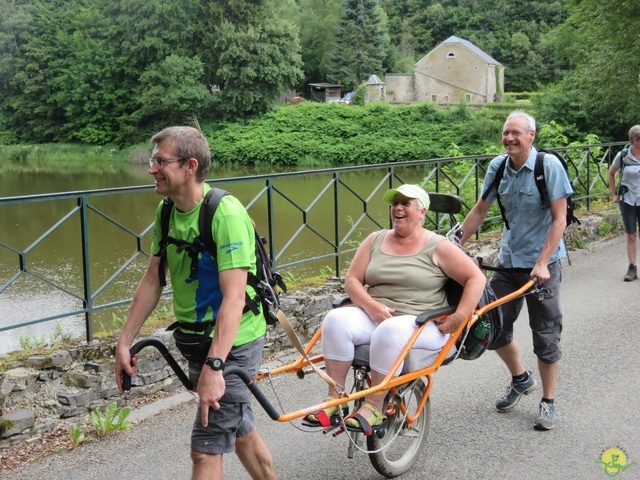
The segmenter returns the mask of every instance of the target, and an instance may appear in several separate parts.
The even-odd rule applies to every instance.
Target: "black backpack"
[[[537,154],[534,169],[534,175],[536,186],[539,192],[541,200],[541,209],[550,208],[550,201],[544,174],[544,158],[545,154],[553,155],[559,160],[563,167],[569,179],[568,166],[563,157],[556,152],[551,150],[540,149]],[[498,191],[498,187],[504,175],[504,172],[509,156],[505,154],[505,158],[499,166],[494,180],[482,197],[485,200],[491,190],[495,188],[497,195],[497,200],[505,227],[510,229]],[[566,224],[568,226],[574,223],[581,224],[581,223],[574,213],[574,206],[571,194],[567,198],[567,203]]]
[[[474,360],[480,357],[487,349],[491,348],[501,333],[503,328],[503,316],[501,306],[489,310],[474,323],[469,330],[464,332],[459,338],[456,343],[459,358],[466,360]],[[449,305],[457,305],[461,298],[463,291],[463,286],[449,277],[444,287]],[[497,300],[497,297],[488,281],[477,306],[478,309],[483,307]],[[483,269],[481,259],[472,257],[473,260]]]
[[[159,276],[161,285],[166,286],[165,266],[167,245],[172,244],[176,245],[179,252],[185,250],[191,258],[190,276],[193,280],[197,279],[198,267],[198,255],[204,251],[208,251],[214,259],[217,258],[217,248],[212,236],[211,225],[214,214],[223,196],[230,194],[221,188],[211,188],[206,194],[199,212],[198,226],[200,234],[195,238],[193,244],[168,236],[170,216],[174,203],[168,196],[164,199],[161,211],[161,228]],[[248,272],[247,283],[256,291],[256,296],[253,300],[247,292],[244,313],[251,309],[255,315],[259,315],[258,302],[262,305],[262,311],[267,324],[272,325],[278,322],[277,312],[281,308],[277,288],[286,293],[286,286],[280,274],[272,269],[272,265],[265,247],[267,242],[266,238],[259,235],[254,225],[256,265],[256,274]]]

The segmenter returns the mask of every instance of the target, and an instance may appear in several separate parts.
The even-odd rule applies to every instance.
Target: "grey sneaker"
[[[630,264],[627,271],[625,276],[624,279],[625,282],[630,282],[638,278],[637,273],[637,266],[633,264]]]
[[[496,401],[496,407],[498,410],[505,411],[510,409],[518,403],[522,395],[526,395],[537,389],[538,384],[530,371],[528,371],[528,379],[524,382],[516,383],[512,382],[507,388],[507,394]]]
[[[539,409],[539,414],[534,425],[534,429],[537,430],[547,431],[553,428],[556,422],[556,407],[555,403],[550,404],[545,402],[540,402]]]

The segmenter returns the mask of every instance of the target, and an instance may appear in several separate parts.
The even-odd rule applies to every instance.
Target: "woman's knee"
[[[348,324],[342,315],[336,313],[332,310],[333,311],[328,312],[323,321],[323,338],[333,338],[337,337],[341,338],[346,336]]]
[[[381,323],[372,334],[371,343],[372,349],[381,350],[393,350],[402,349],[406,343],[412,332],[405,329],[402,324],[395,321],[397,317],[386,320]]]

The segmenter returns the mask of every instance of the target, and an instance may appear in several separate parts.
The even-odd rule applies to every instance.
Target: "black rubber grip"
[[[145,347],[152,346],[159,350],[162,355],[186,388],[191,391],[195,390],[193,384],[163,343],[159,339],[147,338],[139,341],[134,344],[130,350],[131,358]],[[235,375],[241,379],[272,420],[278,420],[280,415],[260,390],[255,381],[251,378],[247,372],[239,367],[231,365],[225,368],[224,372],[224,376]],[[123,371],[123,390],[128,391],[131,387],[131,377]]]
[[[164,344],[160,340],[153,338],[148,338],[137,341],[131,348],[130,351],[131,358],[145,347],[152,346],[158,350],[184,386],[191,391],[195,390],[193,384]],[[123,390],[127,391],[131,389],[131,377],[123,371],[122,378]]]

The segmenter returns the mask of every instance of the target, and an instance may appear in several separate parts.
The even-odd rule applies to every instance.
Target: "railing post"
[[[78,206],[80,209],[80,224],[82,252],[83,278],[84,295],[83,306],[85,313],[85,317],[86,339],[89,344],[93,338],[93,301],[91,289],[90,274],[89,234],[87,208],[88,197],[86,195],[78,196]]]
[[[390,165],[389,170],[389,182],[388,189],[392,189],[393,187],[393,180],[395,176],[395,167]],[[389,214],[388,216],[387,216],[389,224],[389,229],[393,228],[393,224],[390,213]]]
[[[587,159],[588,157],[587,166],[587,181],[586,179],[587,190],[586,194],[587,198],[587,210],[589,211],[590,209],[591,199],[590,200],[591,194],[591,181],[590,168],[591,158],[592,156],[590,147],[588,147],[587,150]],[[576,172],[577,177],[579,175],[577,171]]]
[[[339,172],[333,172],[333,178],[334,186],[333,190],[334,200],[334,230],[335,234],[334,238],[335,246],[335,264],[336,280],[341,278],[340,272],[341,270],[340,266],[341,264],[341,243],[339,215],[340,210],[339,193]]]
[[[273,191],[272,178],[266,179],[267,195],[268,228],[268,239],[269,255],[272,264],[272,268],[276,269],[275,254],[275,231],[273,209]]]

